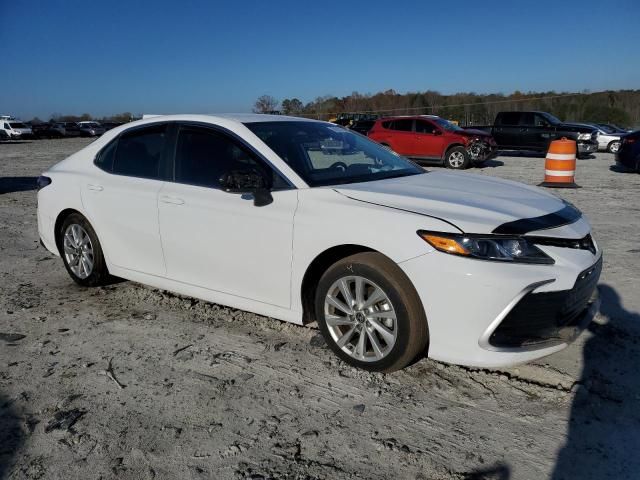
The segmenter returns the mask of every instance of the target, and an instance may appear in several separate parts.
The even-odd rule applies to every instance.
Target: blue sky
[[[53,113],[89,113],[99,116],[120,112],[151,113],[249,112],[257,96],[267,93],[279,99],[295,96],[306,102],[323,95],[345,96],[353,91],[371,93],[392,88],[399,92],[433,90],[448,93],[471,91],[482,93],[522,91],[573,91],[627,88],[640,88],[640,0],[576,1],[380,1],[253,1],[231,2],[175,0],[136,1],[100,0],[0,0],[0,114],[11,113],[26,119],[36,115],[46,119]]]

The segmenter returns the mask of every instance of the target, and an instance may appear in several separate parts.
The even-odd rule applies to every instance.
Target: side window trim
[[[190,121],[177,121],[173,140],[173,146],[169,160],[171,164],[170,173],[171,171],[171,182],[178,183],[175,179],[176,165],[176,152],[180,130],[184,128],[194,127],[203,128],[230,138],[253,155],[257,161],[263,163],[265,167],[269,168],[275,172],[278,176],[282,178],[289,188],[281,188],[276,191],[293,190],[297,189],[293,182],[265,157],[254,147],[241,137],[235,133],[224,127],[204,122]]]

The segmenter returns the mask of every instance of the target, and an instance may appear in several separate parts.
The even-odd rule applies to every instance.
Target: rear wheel
[[[448,150],[445,155],[445,167],[453,169],[464,169],[468,168],[470,164],[470,160],[467,152],[465,148],[458,146],[459,147],[454,147]]]
[[[321,278],[316,291],[315,306],[316,319],[327,344],[341,359],[353,366],[372,371],[391,372],[405,367],[425,352],[428,341],[427,319],[418,295],[410,281],[395,263],[378,253],[368,252],[350,256],[337,262],[328,269]]]
[[[109,274],[99,240],[94,230],[85,217],[77,213],[73,213],[65,218],[58,233],[58,242],[60,253],[67,271],[73,280],[79,285],[91,287],[106,284],[109,278]]]

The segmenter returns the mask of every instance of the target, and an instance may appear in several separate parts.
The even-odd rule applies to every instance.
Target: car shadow
[[[505,150],[499,150],[497,154],[499,156],[505,157],[528,158],[545,158],[547,153],[534,151],[518,150],[513,151]]]
[[[3,194],[15,192],[35,190],[37,189],[37,177],[0,177],[0,194]]]
[[[508,464],[498,463],[495,465],[479,469],[463,474],[462,478],[465,480],[509,480],[511,476],[511,470]]]
[[[22,419],[15,409],[12,401],[0,393],[0,479],[8,478],[10,470],[14,466],[16,457],[25,440],[25,433],[22,427]]]
[[[0,143],[7,144],[20,144],[31,143],[31,141],[21,140],[1,140]]]
[[[609,166],[609,170],[613,172],[620,173],[637,173],[637,172],[629,168],[621,166],[617,164],[616,164]]]
[[[637,406],[640,395],[640,356],[638,326],[640,322],[640,314],[626,310],[623,306],[618,292],[609,285],[601,284],[599,288],[602,301],[600,313],[609,320],[604,324],[592,322],[588,329],[594,334],[587,341],[583,349],[583,373],[576,386],[569,422],[566,443],[559,453],[552,477],[553,480],[621,478],[634,478],[640,470],[640,417]]]
[[[488,168],[496,168],[494,167],[504,166],[504,162],[503,161],[495,160],[491,159],[475,165],[475,168],[481,169]]]

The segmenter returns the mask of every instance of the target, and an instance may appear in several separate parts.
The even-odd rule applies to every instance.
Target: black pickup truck
[[[578,157],[584,157],[596,152],[598,148],[597,135],[597,130],[589,126],[568,123],[564,123],[549,113],[537,111],[509,111],[498,113],[493,126],[479,127],[475,126],[469,128],[486,130],[491,133],[497,144],[499,149],[506,150],[520,150],[546,152],[551,141],[562,138],[571,139],[577,141]]]

